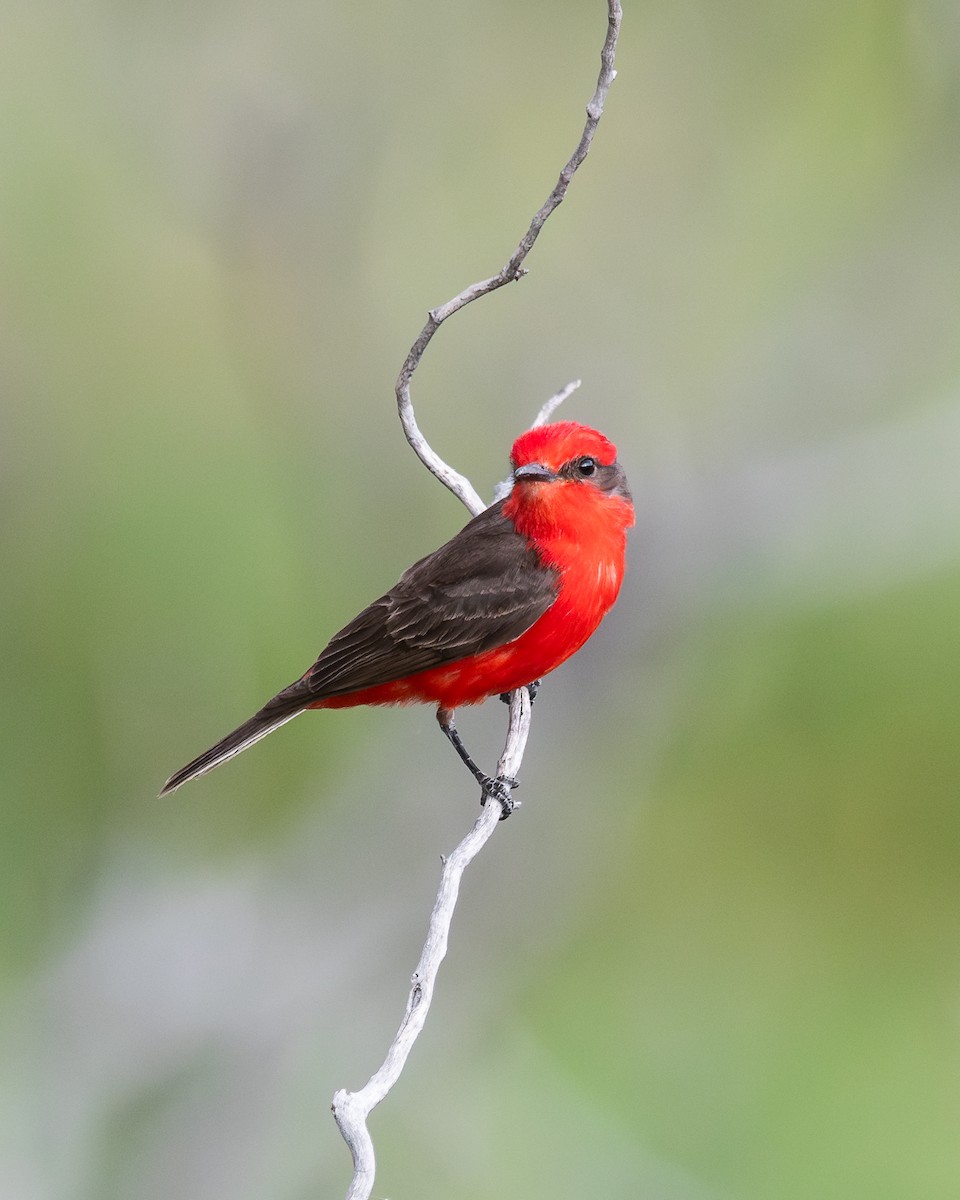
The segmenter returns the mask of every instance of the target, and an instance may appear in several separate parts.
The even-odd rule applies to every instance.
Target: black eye
[[[591,476],[595,473],[598,464],[594,458],[588,456],[584,456],[577,461],[577,469],[580,475],[587,477]]]

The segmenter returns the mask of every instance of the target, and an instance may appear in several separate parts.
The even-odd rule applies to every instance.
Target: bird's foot
[[[521,801],[513,799],[511,791],[519,786],[519,781],[514,778],[506,776],[499,776],[495,779],[485,775],[481,780],[481,805],[485,806],[488,800],[494,800],[501,805],[501,813],[500,820],[504,820],[517,808],[521,806]]]
[[[542,680],[538,679],[531,682],[527,687],[529,692],[531,704],[535,702],[538,693],[542,684]],[[512,693],[506,692],[500,694],[499,698],[504,704],[509,704],[512,697]]]

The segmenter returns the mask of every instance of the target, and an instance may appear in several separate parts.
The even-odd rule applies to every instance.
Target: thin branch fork
[[[345,1200],[369,1200],[375,1179],[375,1148],[366,1122],[371,1110],[387,1095],[399,1077],[428,1014],[439,968],[446,954],[451,924],[463,873],[498,827],[501,811],[499,803],[486,803],[472,829],[443,863],[440,883],[420,961],[413,975],[405,1012],[383,1063],[360,1091],[337,1090],[331,1103],[334,1116],[353,1157],[354,1174]],[[602,113],[606,95],[615,77],[614,58],[622,15],[620,0],[608,0],[608,27],[601,55],[601,68],[595,93],[587,107],[587,118],[578,146],[562,170],[556,184],[499,274],[471,285],[443,305],[430,311],[426,325],[409,351],[395,385],[398,411],[407,441],[426,467],[476,515],[487,507],[468,479],[444,462],[428,444],[417,424],[410,395],[410,381],[440,324],[471,302],[525,275],[524,262],[548,217],[563,200],[574,174],[585,159]],[[518,774],[530,728],[531,702],[528,688],[521,688],[510,697],[508,734],[497,768],[497,777],[514,777]],[[533,424],[544,424],[556,408],[581,384],[577,379],[546,401]]]

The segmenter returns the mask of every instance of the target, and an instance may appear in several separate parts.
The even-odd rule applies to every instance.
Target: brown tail
[[[252,717],[182,768],[169,777],[159,794],[160,798],[167,795],[185,783],[207,773],[294,718],[306,709],[310,696],[298,681],[272,699]]]

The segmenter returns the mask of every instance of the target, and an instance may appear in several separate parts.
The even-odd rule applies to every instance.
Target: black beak
[[[541,463],[530,463],[515,469],[513,473],[514,482],[546,482],[556,480],[557,474]]]

